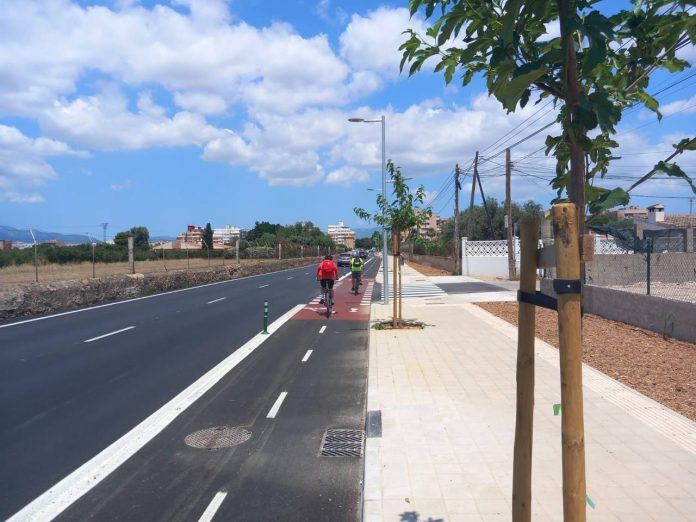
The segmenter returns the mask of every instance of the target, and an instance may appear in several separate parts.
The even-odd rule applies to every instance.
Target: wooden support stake
[[[535,368],[534,353],[535,325],[535,305],[519,302],[518,308],[517,395],[513,471],[512,522],[531,522],[532,448]],[[537,249],[539,235],[540,221],[522,221],[520,228],[520,246],[521,250],[520,269],[520,291],[534,295],[536,288]]]
[[[557,295],[560,350],[561,400],[562,408],[562,462],[564,522],[586,522],[586,498],[582,366],[581,294],[561,293]],[[558,279],[579,280],[581,275],[577,213],[575,203],[553,205],[552,212]]]

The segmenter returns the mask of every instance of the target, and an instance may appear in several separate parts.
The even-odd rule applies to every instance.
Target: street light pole
[[[387,199],[386,161],[386,121],[383,114],[379,120],[368,120],[361,118],[349,118],[348,121],[356,123],[381,123],[382,135],[382,194],[385,202]],[[389,303],[388,262],[386,228],[384,224],[382,227],[383,245],[383,257],[382,261],[383,269],[383,298],[382,302],[385,306]]]
[[[386,229],[384,224],[382,228],[383,236],[383,285],[384,289],[383,294],[383,304],[388,306],[388,300],[389,290],[388,285],[387,244]],[[387,197],[386,190],[386,164],[385,141],[385,116],[381,115],[382,137],[382,183],[383,197],[385,201]]]

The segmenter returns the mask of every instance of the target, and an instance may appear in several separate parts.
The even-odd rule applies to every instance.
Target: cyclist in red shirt
[[[332,257],[333,256],[327,255],[317,268],[316,278],[320,282],[322,290],[328,289],[328,294],[332,305],[334,305],[333,292],[334,281],[338,280],[338,270],[337,265],[333,262]],[[324,304],[323,293],[322,293],[322,298],[319,303]]]

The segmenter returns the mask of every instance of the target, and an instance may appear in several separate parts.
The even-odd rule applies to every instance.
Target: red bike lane
[[[364,321],[369,320],[370,306],[374,284],[374,278],[362,278],[362,284],[358,295],[354,295],[351,289],[351,278],[349,277],[337,282],[334,287],[334,298],[335,304],[333,308],[330,320]],[[325,305],[319,303],[320,297],[318,296],[309,303],[292,318],[295,320],[327,320]],[[317,282],[317,289],[319,293],[319,286]]]

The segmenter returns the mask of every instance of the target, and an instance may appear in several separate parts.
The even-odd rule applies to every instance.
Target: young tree
[[[696,43],[696,14],[691,13],[692,2],[665,0],[633,0],[634,8],[608,16],[593,8],[598,0],[558,0],[554,2],[511,0],[409,0],[411,15],[424,8],[427,19],[437,10],[441,14],[423,37],[408,29],[409,39],[399,48],[403,51],[402,68],[409,61],[411,74],[415,74],[430,57],[439,60],[434,70],[443,72],[447,83],[451,82],[456,71],[461,71],[462,84],[467,85],[477,73],[485,77],[489,93],[496,97],[509,113],[527,105],[534,92],[540,93],[537,102],[550,97],[559,109],[557,119],[563,129],[560,135],[547,137],[547,154],[552,152],[557,161],[556,174],[552,184],[558,193],[557,201],[562,200],[565,192],[578,207],[578,214],[584,217],[586,202],[592,214],[629,202],[629,192],[658,172],[686,180],[696,193],[692,181],[672,159],[686,150],[696,150],[696,138],[686,138],[674,145],[675,151],[627,190],[619,187],[611,190],[593,186],[595,176],[604,177],[613,158],[611,150],[619,145],[612,137],[625,109],[641,103],[660,118],[659,103],[647,92],[651,73],[660,68],[674,73],[688,67],[689,63],[674,54],[685,45]],[[545,38],[546,24],[560,23],[561,38]],[[589,161],[590,169],[585,173],[585,158]]]
[[[557,0],[553,2],[513,0],[409,0],[412,16],[422,7],[429,19],[437,8],[439,15],[424,37],[411,30],[407,31],[410,37],[400,48],[403,52],[402,67],[410,61],[410,74],[416,73],[429,58],[437,57],[436,71],[443,71],[448,83],[459,69],[462,73],[462,83],[466,85],[479,73],[485,77],[488,90],[509,113],[526,105],[534,92],[539,93],[537,102],[549,97],[559,109],[557,119],[561,127],[561,135],[546,137],[547,152],[556,157],[556,175],[551,184],[557,191],[556,203],[569,198],[578,212],[559,205],[555,224],[557,259],[564,257],[557,268],[561,278],[577,279],[580,273],[579,239],[575,234],[583,232],[587,205],[592,215],[629,202],[630,192],[657,172],[686,180],[695,193],[696,188],[681,168],[670,160],[687,150],[696,150],[696,138],[685,138],[674,145],[675,151],[628,188],[605,189],[593,185],[594,178],[605,176],[618,144],[613,138],[624,109],[640,104],[660,115],[658,102],[648,91],[651,73],[656,70],[681,71],[690,64],[675,55],[685,45],[696,43],[696,14],[692,14],[693,2],[682,0],[632,0],[633,9],[623,9],[610,17],[593,8],[599,0]],[[559,319],[563,416],[562,420],[564,516],[568,519],[585,521],[584,435],[582,412],[580,307],[578,294],[559,295]],[[523,482],[514,467],[513,484],[524,484],[523,492],[513,490],[514,520],[530,520],[531,481]],[[546,24],[560,23],[560,38],[545,38]],[[578,226],[563,218],[575,214]]]
[[[394,308],[393,317],[393,327],[399,327],[401,319],[397,312],[397,269],[399,261],[401,241],[417,233],[418,228],[426,224],[432,213],[432,209],[420,209],[416,212],[417,206],[422,204],[425,196],[425,191],[422,185],[412,194],[404,179],[399,167],[395,167],[391,159],[387,163],[387,171],[391,179],[393,190],[393,199],[390,201],[381,194],[377,195],[377,205],[380,211],[372,215],[360,207],[354,209],[357,216],[364,221],[372,221],[385,228],[387,232],[391,233],[393,253],[394,294],[393,299]],[[385,279],[389,275],[384,274]]]

